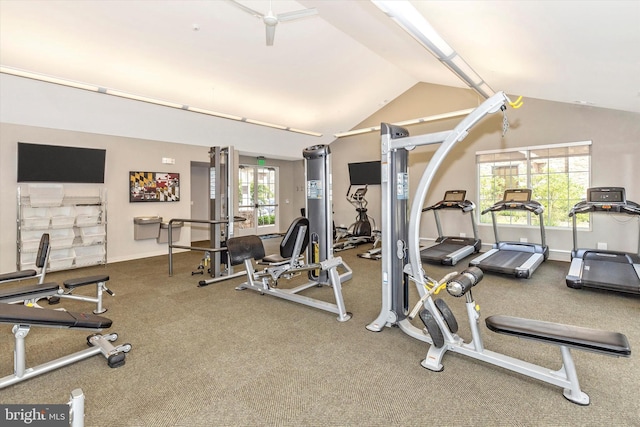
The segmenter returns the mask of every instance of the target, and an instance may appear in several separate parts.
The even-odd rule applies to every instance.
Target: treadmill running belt
[[[421,251],[421,257],[423,260],[434,261],[438,262],[445,257],[454,252],[458,250],[462,247],[467,245],[460,245],[448,243],[442,243],[426,248]]]
[[[600,288],[616,290],[620,288],[626,289],[632,291],[638,292],[640,285],[640,279],[631,264],[623,264],[615,262],[592,260],[586,259],[584,263],[582,278],[584,286],[596,286]]]
[[[533,254],[528,252],[513,251],[507,250],[500,250],[478,264],[477,266],[488,271],[500,272],[508,274],[516,272],[516,269],[526,262]]]

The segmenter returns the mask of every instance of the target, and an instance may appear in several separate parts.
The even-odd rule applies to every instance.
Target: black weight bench
[[[37,366],[32,368],[26,368],[26,349],[25,340],[32,326],[48,327],[68,329],[79,329],[99,331],[112,326],[112,320],[92,314],[54,310],[15,304],[0,304],[0,323],[13,324],[12,332],[15,339],[14,362],[14,372],[0,379],[0,389],[50,371],[79,361],[100,353],[107,359],[109,367],[115,368],[125,364],[125,354],[131,350],[131,344],[124,344],[116,347],[110,343],[118,338],[117,334],[102,335],[94,334],[87,337],[88,348]]]
[[[110,279],[108,275],[95,275],[93,276],[89,276],[65,280],[63,284],[66,291],[60,290],[58,296],[64,298],[79,300],[87,302],[92,302],[96,303],[96,309],[92,311],[95,314],[100,314],[105,312],[108,310],[102,306],[102,298],[104,291],[113,297],[116,294],[106,287],[106,282]],[[80,296],[71,294],[76,288],[93,284],[96,284],[96,297]]]
[[[580,405],[589,405],[589,396],[581,390],[574,362],[569,348],[600,353],[606,355],[620,357],[628,357],[631,353],[630,346],[626,336],[620,333],[542,321],[499,315],[487,317],[485,321],[487,328],[495,332],[546,343],[559,346],[562,356],[562,367],[559,371],[549,372],[553,376],[558,375],[558,386],[563,382],[568,383],[563,392],[563,396],[568,400]]]
[[[23,301],[27,304],[36,304],[38,299],[47,298],[50,304],[55,304],[59,302],[59,298],[65,298],[78,300],[88,302],[96,303],[96,308],[92,313],[97,314],[105,313],[107,309],[103,307],[102,298],[103,293],[105,292],[114,297],[114,293],[106,287],[106,283],[109,279],[109,275],[97,275],[66,280],[63,283],[65,289],[60,288],[53,294],[44,294],[39,296],[33,287],[29,289],[35,293],[31,294],[27,291],[23,292],[27,298],[19,299],[20,291],[8,291],[4,298],[0,297],[0,302],[16,302]],[[43,284],[46,276],[50,251],[49,234],[44,233],[41,237],[35,263],[38,270],[34,269],[25,270],[7,273],[0,275],[0,285],[11,282],[30,279],[38,278],[38,284]],[[95,297],[72,295],[75,288],[96,283],[97,288]],[[11,292],[15,292],[14,296],[10,296]]]
[[[0,303],[12,303],[24,301],[35,301],[39,299],[57,295],[60,288],[58,284],[52,282],[50,283],[36,284],[0,291]]]
[[[40,238],[38,251],[36,255],[35,266],[38,269],[30,269],[0,274],[0,284],[28,279],[38,278],[39,279],[38,283],[44,283],[46,272],[46,266],[47,266],[50,253],[49,234],[45,233]]]
[[[33,269],[25,270],[14,272],[0,274],[0,282],[7,282],[21,280],[34,277],[39,273]]]
[[[631,350],[627,337],[620,333],[562,324],[500,315],[486,317],[486,327],[495,332],[548,343],[563,346],[600,353],[611,356],[624,357],[630,356]]]
[[[76,329],[96,329],[111,328],[112,322],[110,319],[92,314],[28,307],[20,305],[7,304],[0,306],[0,323],[17,324],[21,325],[25,324],[30,325],[45,326]]]

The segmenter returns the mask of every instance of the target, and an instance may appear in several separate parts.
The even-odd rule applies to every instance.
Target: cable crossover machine
[[[505,111],[510,99],[502,92],[498,92],[485,101],[468,115],[452,130],[411,137],[404,128],[383,123],[381,127],[382,225],[382,308],[377,318],[366,327],[369,331],[380,332],[385,327],[396,326],[406,334],[430,345],[421,366],[433,371],[442,371],[444,354],[450,351],[468,356],[563,388],[564,397],[575,404],[589,405],[589,396],[581,390],[570,349],[589,351],[611,356],[630,356],[631,352],[627,337],[620,333],[501,315],[491,316],[485,319],[486,327],[494,332],[537,341],[560,348],[562,367],[557,371],[485,349],[480,332],[480,313],[471,291],[483,278],[482,270],[474,266],[460,273],[452,272],[439,281],[426,276],[422,266],[419,241],[421,210],[431,183],[439,167],[452,148],[466,137],[471,128],[489,114]],[[409,194],[408,177],[408,151],[416,147],[429,144],[440,144],[424,172],[414,195],[409,218],[407,218]],[[452,297],[464,297],[472,338],[469,343],[457,335],[458,323],[444,299],[433,297],[439,290],[445,288]],[[409,282],[414,282],[421,299],[409,310]],[[425,327],[421,330],[410,322],[417,314]],[[504,115],[503,132],[509,127]]]

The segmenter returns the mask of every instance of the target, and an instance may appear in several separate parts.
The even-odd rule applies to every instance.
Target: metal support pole
[[[84,420],[85,412],[84,414],[85,395],[81,389],[74,389],[71,393],[69,404],[70,408],[70,427],[84,427]]]

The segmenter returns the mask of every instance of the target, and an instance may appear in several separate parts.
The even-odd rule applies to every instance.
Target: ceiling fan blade
[[[273,46],[274,39],[275,33],[276,25],[265,25],[266,33],[266,45],[269,46]]]
[[[313,8],[305,9],[294,11],[282,13],[277,15],[277,18],[280,22],[284,22],[311,16],[318,14],[317,9]]]
[[[264,14],[248,7],[234,0],[228,0],[226,1],[232,4],[238,8],[254,16],[259,18],[263,18]]]

